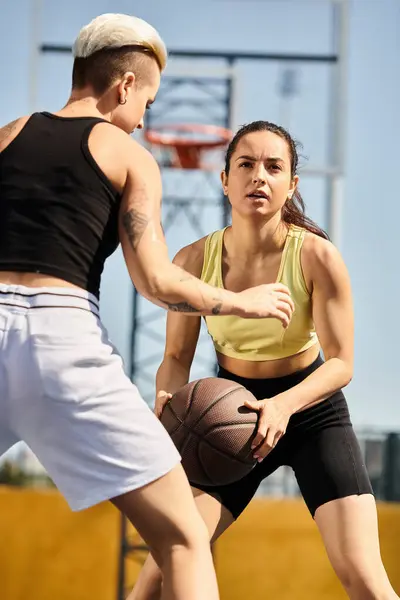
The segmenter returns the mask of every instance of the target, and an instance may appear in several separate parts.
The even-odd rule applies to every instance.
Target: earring
[[[126,96],[124,102],[123,100],[122,102],[120,97],[118,101],[120,105],[125,105],[127,101],[127,100]]]

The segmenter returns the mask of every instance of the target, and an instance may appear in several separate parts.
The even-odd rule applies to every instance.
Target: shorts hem
[[[372,495],[375,499],[375,494],[373,490],[364,490],[362,489],[357,491],[346,493],[342,495],[337,495],[329,499],[325,500],[320,504],[313,510],[309,509],[311,515],[314,520],[315,516],[317,510],[321,507],[330,502],[354,496]]]
[[[225,503],[217,492],[213,493],[212,488],[211,490],[208,486],[206,490],[204,485],[202,486],[189,481],[191,487],[202,492],[207,494],[211,497],[218,501],[222,507],[228,511],[232,516],[235,522],[243,512],[247,506],[240,510],[239,512],[234,510]]]
[[[115,487],[104,490],[96,494],[93,494],[78,502],[73,501],[68,499],[67,496],[60,492],[65,498],[69,506],[73,512],[78,512],[92,507],[101,503],[117,497],[134,490],[139,489],[159,479],[167,474],[181,462],[181,458],[177,458],[176,460],[158,471],[150,474],[145,479],[133,479],[118,487]]]

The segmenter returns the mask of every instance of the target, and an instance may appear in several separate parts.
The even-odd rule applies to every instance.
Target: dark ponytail
[[[225,163],[225,174],[229,175],[231,158],[237,147],[241,139],[248,134],[263,131],[268,131],[277,135],[284,139],[288,145],[291,159],[291,174],[292,178],[296,175],[298,164],[298,156],[296,143],[287,131],[282,127],[267,121],[255,121],[241,127],[237,132],[231,141],[227,149]],[[296,189],[291,199],[286,200],[282,210],[282,218],[284,222],[302,227],[315,234],[329,240],[328,234],[309,218],[305,214],[305,205],[300,192]]]

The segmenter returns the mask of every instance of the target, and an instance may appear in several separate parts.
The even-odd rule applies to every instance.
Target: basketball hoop
[[[219,126],[198,124],[171,124],[148,128],[144,132],[144,138],[150,144],[171,151],[171,159],[168,166],[179,169],[214,169],[212,164],[203,162],[203,155],[214,150],[220,149],[226,146],[232,137],[232,132],[228,129]]]

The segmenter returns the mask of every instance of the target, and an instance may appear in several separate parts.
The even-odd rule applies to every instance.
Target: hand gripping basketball
[[[280,283],[275,283],[271,284],[265,284],[255,287],[247,289],[237,294],[240,299],[240,303],[235,312],[238,316],[260,318],[276,318],[280,320],[285,328],[289,325],[294,309],[294,304],[291,298],[289,289],[284,285]]]
[[[281,399],[278,397],[257,401],[245,399],[244,403],[246,407],[259,413],[259,419],[257,431],[252,443],[252,448],[254,451],[254,458],[260,462],[272,451],[286,431],[289,420],[292,413],[287,407]]]
[[[164,391],[165,390],[160,390],[157,394],[155,403],[154,412],[158,418],[160,418],[165,406],[170,399],[172,398],[172,394]]]

